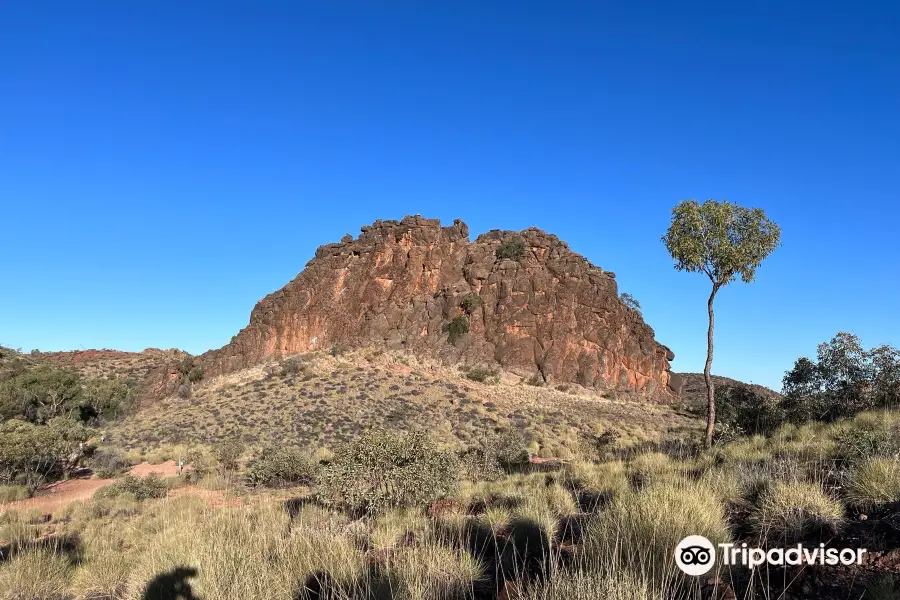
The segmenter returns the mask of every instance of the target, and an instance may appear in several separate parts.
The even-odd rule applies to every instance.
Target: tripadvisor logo
[[[789,548],[772,548],[768,549],[749,547],[745,542],[739,546],[733,543],[719,543],[718,547],[722,554],[722,564],[727,566],[742,565],[752,569],[765,564],[773,566],[812,564],[827,565],[862,565],[866,549],[839,548],[825,548],[824,543],[814,548],[805,548],[802,544]],[[697,535],[691,535],[680,541],[675,550],[675,561],[680,570],[689,575],[698,576],[709,572],[716,563],[716,548],[707,538]]]
[[[711,570],[715,563],[716,557],[715,547],[707,538],[697,535],[692,535],[683,539],[677,546],[675,552],[676,565],[686,574],[696,576],[702,575]]]

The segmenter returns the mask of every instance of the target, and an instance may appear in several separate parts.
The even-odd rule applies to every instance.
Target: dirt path
[[[23,511],[37,511],[43,514],[51,514],[74,502],[90,500],[97,490],[115,483],[119,479],[94,479],[86,477],[79,477],[49,485],[35,497],[4,504],[0,504],[0,513],[10,510]],[[177,475],[177,466],[175,462],[170,460],[156,465],[141,463],[134,467],[127,473],[139,477],[145,477],[153,474],[163,477],[173,477]]]

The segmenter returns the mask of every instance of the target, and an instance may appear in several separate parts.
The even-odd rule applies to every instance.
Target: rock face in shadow
[[[380,344],[447,361],[497,365],[525,376],[536,375],[549,382],[573,382],[647,392],[649,397],[664,400],[673,396],[668,366],[675,354],[654,340],[654,333],[637,311],[627,308],[619,299],[614,274],[594,266],[555,236],[534,228],[519,232],[492,230],[470,243],[466,224],[458,220],[443,228],[438,220],[409,215],[400,221],[376,221],[355,239],[348,235],[339,243],[321,246],[302,272],[282,289],[263,298],[252,311],[249,324],[225,346],[202,356],[208,375],[226,373],[281,356],[340,346],[349,347]],[[524,244],[524,250],[517,259],[497,257],[501,243]],[[451,343],[447,329],[452,320],[469,328]]]

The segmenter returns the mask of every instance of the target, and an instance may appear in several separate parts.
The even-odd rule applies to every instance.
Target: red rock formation
[[[220,374],[255,364],[269,358],[327,348],[335,344],[350,346],[383,344],[447,360],[497,364],[524,375],[538,374],[548,381],[567,381],[645,391],[658,398],[670,397],[669,362],[675,355],[654,340],[653,330],[644,323],[639,312],[625,307],[618,297],[615,275],[595,267],[555,236],[533,228],[521,232],[491,231],[469,243],[467,226],[459,220],[443,228],[439,221],[416,216],[397,221],[379,221],[363,228],[357,240],[348,235],[340,243],[321,246],[303,271],[285,287],[261,300],[251,312],[250,324],[221,349],[203,354],[207,374]],[[500,244],[519,239],[524,242],[524,254],[516,260],[496,257]],[[468,322],[468,332],[450,344],[446,325],[457,316]],[[481,298],[465,309],[463,299],[472,293]]]

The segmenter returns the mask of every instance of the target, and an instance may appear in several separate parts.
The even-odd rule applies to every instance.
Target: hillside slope
[[[705,381],[703,373],[678,373],[677,376],[683,381],[679,397],[682,403],[688,405],[705,405],[707,401]],[[767,387],[755,384],[749,384],[726,377],[712,375],[713,385],[717,388],[734,387],[739,385],[746,386],[764,396],[772,398],[780,398],[781,394]]]
[[[304,357],[302,367],[288,368],[296,359],[269,363],[210,380],[197,387],[190,398],[171,396],[147,406],[110,430],[112,441],[127,448],[150,448],[165,444],[206,444],[238,439],[250,445],[284,441],[310,448],[333,448],[370,427],[384,427],[396,432],[422,427],[450,446],[463,448],[472,446],[499,427],[521,430],[549,456],[558,456],[582,443],[585,436],[609,430],[618,431],[625,446],[699,430],[699,422],[664,405],[649,405],[629,396],[606,397],[595,391],[575,385],[560,384],[559,388],[529,386],[523,378],[509,373],[490,374],[485,382],[470,381],[461,370],[376,350],[359,350],[333,357],[324,352]]]

